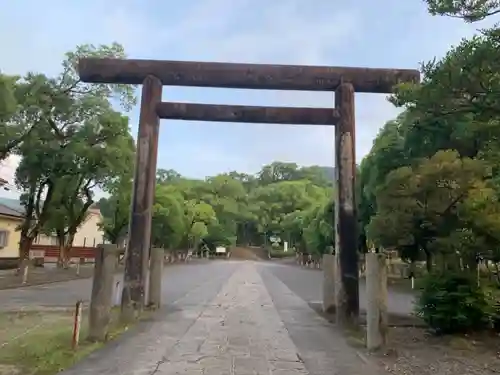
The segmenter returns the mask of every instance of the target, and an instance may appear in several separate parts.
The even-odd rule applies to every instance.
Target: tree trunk
[[[64,241],[59,241],[58,248],[59,246],[59,250],[57,262],[57,268],[63,268],[64,264],[65,250]]]
[[[416,262],[415,260],[411,260],[409,266],[409,275],[410,279],[411,277],[415,278],[416,270]]]
[[[432,265],[433,259],[432,254],[427,250],[424,249],[424,251],[426,259],[426,268],[428,273],[432,272],[433,264]]]
[[[58,250],[57,268],[64,268],[65,246],[66,232],[64,228],[65,227],[56,229],[56,235],[59,251]]]
[[[19,266],[18,271],[22,278],[22,283],[25,284],[27,283],[29,267],[29,254],[34,238],[27,236],[23,236],[21,239],[19,249]]]
[[[68,269],[69,267],[70,262],[71,258],[72,246],[74,241],[75,233],[71,232],[72,233],[68,233],[64,246],[64,252],[63,265],[65,269]]]

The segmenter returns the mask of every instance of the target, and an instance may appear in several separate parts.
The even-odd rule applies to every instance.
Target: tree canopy
[[[21,202],[25,209],[25,219],[21,226],[21,237],[20,250],[22,259],[26,258],[34,239],[41,233],[56,234],[61,250],[61,263],[67,262],[75,233],[85,218],[88,210],[94,202],[94,189],[99,188],[105,191],[112,191],[114,186],[127,174],[134,157],[134,143],[129,131],[129,119],[112,107],[112,100],[117,100],[125,110],[135,104],[133,87],[110,85],[89,85],[79,80],[76,70],[77,59],[84,56],[105,57],[125,57],[123,47],[117,43],[109,46],[82,45],[67,54],[62,62],[60,75],[49,77],[40,73],[29,73],[22,77],[0,76],[0,158],[5,159],[11,152],[19,155],[21,160],[16,172],[15,183],[21,191]]]
[[[252,175],[235,172],[226,173],[200,180],[186,178],[176,171],[159,169],[157,173],[156,190],[152,232],[152,245],[166,248],[197,248],[204,245],[213,250],[216,246],[228,246],[237,244],[262,246],[267,244],[271,236],[276,236],[305,251],[323,253],[327,247],[322,244],[332,244],[332,234],[331,219],[324,220],[325,210],[332,205],[333,190],[328,168],[316,167],[299,167],[295,164],[275,162],[263,167],[259,173]],[[101,200],[101,204],[106,207],[116,200],[113,194],[110,198]],[[113,220],[113,212],[106,212],[105,222]],[[321,232],[316,231],[317,227],[321,227]],[[125,208],[129,203],[123,202]]]
[[[422,65],[423,81],[418,84],[400,85],[390,100],[404,111],[395,121],[388,121],[378,134],[369,153],[362,163],[359,171],[360,193],[360,219],[362,232],[373,247],[396,248],[404,258],[411,260],[426,259],[429,270],[437,263],[449,267],[461,265],[474,270],[480,257],[496,258],[499,246],[500,221],[496,214],[500,209],[500,182],[499,178],[500,124],[498,120],[500,81],[498,77],[499,33],[497,26],[483,31],[471,38],[463,40],[440,60],[435,59]],[[460,16],[467,21],[476,21],[498,12],[499,3],[495,1],[437,1],[427,0],[431,13]]]

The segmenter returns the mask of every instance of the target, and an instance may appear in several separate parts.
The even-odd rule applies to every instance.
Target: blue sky
[[[135,58],[263,63],[367,66],[372,67],[418,68],[420,62],[441,56],[462,38],[473,34],[480,25],[467,25],[460,20],[428,16],[423,0],[314,0],[194,0],[172,1],[146,0],[65,0],[16,0],[3,3],[0,15],[0,40],[3,52],[0,61],[0,71],[21,74],[31,70],[52,74],[58,73],[63,53],[82,43],[106,44],[116,41],[124,45],[129,56]],[[202,177],[232,170],[255,173],[265,164],[275,160],[295,162],[301,165],[333,165],[333,128],[323,127],[162,121],[159,148],[158,167],[174,169],[189,177]],[[333,106],[333,93],[319,93],[166,87],[163,93],[164,100],[229,104],[293,106]],[[356,144],[358,161],[367,154],[380,127],[398,113],[383,95],[356,94]],[[17,159],[12,157],[0,170],[0,176],[11,179]],[[136,107],[130,114],[132,131],[135,136],[139,111]]]

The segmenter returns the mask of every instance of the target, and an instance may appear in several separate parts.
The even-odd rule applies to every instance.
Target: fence
[[[95,247],[102,243],[109,243],[102,234],[97,234],[93,236],[86,236],[82,237],[81,235],[77,234],[72,242],[75,247]],[[33,243],[35,245],[51,246],[55,246],[59,245],[59,241],[57,237],[43,234],[39,234],[35,239]]]
[[[30,258],[44,258],[44,261],[49,263],[57,261],[60,251],[59,246],[50,245],[46,245],[32,244],[30,251]],[[77,258],[75,259],[85,258],[85,262],[93,262],[95,258],[95,247],[73,246],[70,251],[71,258]]]

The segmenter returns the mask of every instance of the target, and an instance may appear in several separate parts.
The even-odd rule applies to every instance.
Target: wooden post
[[[150,271],[149,288],[150,286],[149,295],[149,306],[154,309],[158,309],[161,305],[162,281],[162,274],[164,263],[164,248],[152,248],[151,253]]]
[[[154,109],[154,117],[151,113],[152,119],[151,124],[152,128],[150,134],[149,132],[150,142],[148,168],[148,186],[147,205],[150,209],[150,213],[149,218],[146,222],[146,227],[144,236],[147,237],[148,244],[145,250],[147,254],[143,264],[144,268],[143,277],[143,284],[148,286],[148,290],[144,294],[144,305],[148,305],[148,294],[151,287],[150,283],[151,279],[149,274],[151,271],[150,263],[152,258],[151,239],[152,217],[152,208],[154,204],[155,195],[156,177],[158,150],[160,119],[157,113],[157,107],[162,98],[162,83],[157,78],[151,77],[155,80],[155,89],[153,101],[154,103],[153,111]]]
[[[367,348],[370,350],[375,350],[386,344],[387,325],[388,321],[387,308],[387,302],[388,298],[387,291],[387,273],[386,260],[384,254],[366,253],[366,292],[367,314]]]
[[[357,325],[359,316],[359,284],[357,242],[357,226],[355,192],[355,176],[356,172],[355,159],[355,126],[354,89],[351,83],[341,83],[335,93],[335,108],[339,111],[340,118],[335,129],[335,160],[336,176],[335,225],[336,254],[337,262],[335,293],[336,291],[336,317],[338,325]]]
[[[130,322],[143,310],[145,301],[145,285],[149,256],[152,207],[151,191],[155,188],[151,187],[152,173],[151,163],[156,164],[155,160],[151,160],[151,156],[157,147],[158,140],[154,138],[158,135],[159,118],[156,113],[156,105],[161,102],[162,84],[160,80],[155,77],[149,75],[143,82],[137,146],[132,206],[129,233],[129,239],[126,252],[124,282],[122,295],[121,314],[123,322]]]
[[[79,276],[80,274],[80,267],[85,263],[85,259],[84,257],[80,257],[78,262],[77,264],[76,275]]]
[[[105,340],[110,320],[110,316],[112,301],[114,281],[114,273],[116,265],[116,259],[118,255],[118,246],[109,244],[105,245],[101,244],[96,249],[95,263],[90,305],[89,310],[89,340],[94,341],[103,341]]]
[[[83,301],[80,300],[76,302],[75,309],[73,326],[72,345],[72,349],[74,350],[78,348],[80,338],[81,324],[82,315]]]

